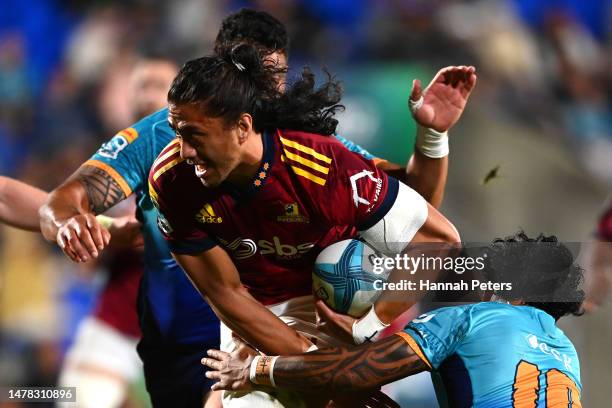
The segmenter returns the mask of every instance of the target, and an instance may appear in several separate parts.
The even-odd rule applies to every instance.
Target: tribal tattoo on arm
[[[420,358],[400,336],[394,335],[379,342],[365,344],[353,349],[349,349],[342,347],[329,348],[295,357],[281,357],[275,362],[273,375],[276,386],[311,391],[329,391],[333,392],[372,389],[404,377],[424,371],[429,369],[428,365]]]
[[[103,170],[92,166],[85,165],[80,169],[76,175],[76,179],[83,185],[86,191],[89,203],[90,210],[96,214],[100,214],[126,198],[125,194],[119,185],[112,176]]]

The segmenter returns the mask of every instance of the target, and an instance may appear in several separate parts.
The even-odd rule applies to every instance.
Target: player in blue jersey
[[[218,321],[209,308],[171,257],[169,251],[156,226],[157,215],[148,195],[147,174],[157,155],[175,136],[167,121],[167,108],[142,120],[121,132],[108,142],[63,185],[54,192],[52,198],[42,212],[42,226],[48,239],[58,241],[66,253],[74,260],[84,260],[98,255],[106,244],[100,240],[100,230],[92,215],[100,213],[132,194],[137,194],[145,241],[145,273],[141,289],[140,310],[143,335],[139,350],[144,362],[147,386],[155,405],[174,404],[172,405],[198,404],[208,387],[203,381],[198,363],[206,344],[218,344]],[[245,39],[261,46],[269,52],[268,58],[276,59],[281,65],[285,64],[288,47],[286,32],[281,23],[265,13],[244,10],[225,19],[217,43]],[[461,115],[469,94],[450,84],[444,74],[439,74],[428,92],[422,92],[415,86],[414,99],[424,94],[423,108],[414,111],[419,123],[443,131]],[[423,148],[430,156],[442,153],[440,157],[430,157],[417,151],[411,164],[412,185],[437,206],[440,202],[446,178],[447,144],[445,135],[436,136],[433,131],[421,137]],[[447,74],[457,79],[453,85],[465,78],[473,84],[475,76],[464,67],[450,70]],[[452,100],[452,109],[439,101]],[[397,170],[398,166],[382,163],[381,165]],[[439,145],[438,151],[427,150],[433,145]]]
[[[458,408],[478,407],[489,408],[579,408],[581,389],[579,359],[573,344],[555,323],[562,316],[579,313],[584,294],[580,287],[583,271],[574,263],[572,253],[554,237],[528,238],[523,232],[505,240],[497,239],[486,251],[485,273],[491,281],[513,283],[513,290],[497,293],[498,301],[436,309],[415,319],[402,331],[381,341],[353,348],[338,347],[320,350],[299,356],[285,357],[258,357],[254,350],[244,344],[232,354],[212,349],[202,363],[216,371],[209,371],[206,377],[218,380],[213,389],[248,390],[257,384],[314,392],[331,392],[337,394],[372,389],[401,378],[427,370],[431,372],[440,406]]]

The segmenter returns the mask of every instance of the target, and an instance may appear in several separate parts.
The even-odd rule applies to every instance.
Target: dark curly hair
[[[266,129],[290,129],[323,135],[330,135],[335,132],[338,122],[333,115],[344,106],[339,104],[342,94],[341,84],[327,73],[327,80],[316,88],[315,76],[308,68],[304,68],[301,75],[283,92],[279,89],[275,77],[284,67],[278,68],[265,59],[265,51],[248,43],[221,46],[215,55],[199,58],[189,61],[182,67],[174,81],[168,94],[168,102],[175,105],[190,104],[199,104],[204,115],[223,119],[228,126],[236,122],[243,112],[251,114],[255,131],[260,132]]]
[[[222,22],[221,28],[215,40],[215,53],[218,53],[220,49],[228,43],[245,42],[257,45],[264,48],[269,53],[276,51],[281,51],[288,56],[289,52],[289,39],[284,25],[275,18],[266,12],[243,8],[225,18]]]
[[[488,279],[499,282],[512,282],[512,290],[495,294],[506,300],[524,300],[526,304],[542,310],[553,316],[556,320],[568,314],[580,315],[585,293],[580,287],[583,280],[583,270],[574,263],[574,256],[567,246],[558,241],[557,237],[540,235],[535,238],[530,238],[522,231],[504,239],[496,238],[486,250],[485,273]]]

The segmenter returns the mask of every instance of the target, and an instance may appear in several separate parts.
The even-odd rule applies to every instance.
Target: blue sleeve
[[[376,157],[360,146],[351,141],[348,140],[339,135],[335,134],[337,135],[334,135],[336,139],[342,143],[347,149],[353,152],[361,155],[368,160],[372,160]]]
[[[136,190],[147,190],[147,183],[149,170],[159,153],[168,142],[174,138],[174,133],[167,123],[167,107],[139,121],[130,127],[120,131],[112,138],[103,144],[97,151],[85,164],[91,166],[99,168],[113,177],[125,194],[129,195]]]
[[[462,306],[456,306],[437,309],[422,315],[410,322],[403,331],[415,342],[419,350],[414,350],[418,354],[423,354],[431,367],[437,369],[444,360],[453,354],[468,332],[470,325],[470,308]],[[401,336],[406,339],[410,346],[414,349],[414,344],[404,336]]]

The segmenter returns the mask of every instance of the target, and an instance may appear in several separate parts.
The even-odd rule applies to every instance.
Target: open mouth
[[[207,172],[208,168],[207,165],[203,164],[196,164],[195,167],[195,172],[196,176],[200,178],[204,177]]]

